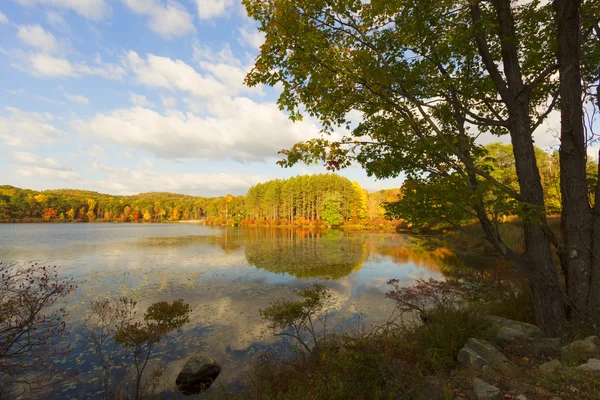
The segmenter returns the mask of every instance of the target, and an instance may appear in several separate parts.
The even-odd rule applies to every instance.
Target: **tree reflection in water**
[[[357,271],[369,257],[369,249],[364,235],[349,234],[339,231],[289,230],[270,229],[272,230],[257,229],[246,231],[248,239],[245,243],[245,253],[248,263],[265,270],[280,274],[286,273],[298,278],[338,279],[347,276],[353,271]]]

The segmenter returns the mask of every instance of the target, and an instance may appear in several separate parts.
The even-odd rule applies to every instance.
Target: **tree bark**
[[[509,0],[491,0],[498,20],[497,32],[501,43],[501,51],[505,80],[492,58],[484,32],[477,32],[478,48],[488,71],[505,104],[509,114],[510,132],[516,168],[522,199],[527,205],[527,215],[523,215],[524,235],[526,249],[522,262],[513,262],[516,266],[530,282],[537,325],[549,335],[558,335],[566,330],[567,318],[563,295],[559,285],[558,277],[550,240],[545,234],[539,219],[544,223],[545,204],[539,171],[537,167],[532,135],[532,125],[530,111],[530,97],[523,80],[517,47],[514,21]],[[481,22],[481,13],[478,2],[473,2],[471,10],[474,24]]]
[[[594,219],[589,202],[586,171],[587,162],[582,95],[583,94],[580,64],[581,34],[580,12],[581,0],[554,0],[553,5],[558,31],[558,46],[557,57],[559,66],[561,110],[560,182],[562,201],[561,225],[562,243],[559,253],[565,275],[568,298],[573,320],[583,322],[591,317],[590,296],[598,296],[598,288],[592,294],[592,267],[594,263],[593,242]]]

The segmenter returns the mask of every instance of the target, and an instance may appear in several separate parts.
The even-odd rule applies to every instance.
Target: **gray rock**
[[[559,338],[541,338],[539,339],[534,339],[531,344],[531,350],[533,355],[537,357],[558,357],[560,354],[560,345],[561,343]]]
[[[577,367],[577,369],[586,371],[595,372],[600,372],[600,359],[589,359],[588,362]]]
[[[527,398],[524,394],[520,394],[514,399],[519,400],[527,400]]]
[[[585,339],[576,341],[561,348],[561,357],[565,360],[573,360],[579,358],[586,359],[592,356],[598,347],[596,343],[598,337],[594,336],[591,336]]]
[[[215,360],[209,357],[201,356],[192,356],[186,363],[179,374],[176,379],[176,384],[179,390],[186,396],[200,393],[208,389],[219,374],[221,370],[221,368]]]
[[[495,369],[503,373],[508,373],[512,370],[512,366],[508,360],[497,348],[487,341],[473,338],[469,338],[457,356],[458,361],[466,368],[473,371],[483,371],[486,367]]]
[[[473,388],[476,396],[478,400],[496,400],[500,399],[502,395],[501,390],[494,386],[478,378],[473,378]]]
[[[540,338],[544,335],[537,326],[522,322],[494,316],[487,316],[483,319],[490,323],[493,334],[492,341],[499,343],[508,343],[527,340],[533,338]]]
[[[555,359],[555,360],[550,361],[543,364],[539,366],[539,370],[540,374],[545,375],[549,375],[553,373],[557,370],[561,368],[562,365],[560,361]]]

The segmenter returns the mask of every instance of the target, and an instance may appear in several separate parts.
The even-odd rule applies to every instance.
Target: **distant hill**
[[[245,217],[249,209],[249,203],[245,203],[246,197],[230,195],[210,198],[167,192],[149,192],[132,195],[113,195],[94,191],[74,189],[55,189],[40,191],[19,188],[9,185],[0,185],[0,222],[10,222],[75,221],[79,222],[90,221],[155,222],[195,220],[206,218],[230,219],[234,217],[240,219]],[[380,204],[386,201],[394,201],[400,189],[389,189],[365,194],[366,208],[363,217],[372,220],[381,220],[384,216],[384,211]],[[348,193],[352,193],[352,183],[336,176],[328,177],[324,174],[322,178],[297,177],[298,182],[308,179],[332,180],[332,187],[343,185]],[[353,212],[348,212],[348,219]],[[258,201],[251,196],[253,202]]]

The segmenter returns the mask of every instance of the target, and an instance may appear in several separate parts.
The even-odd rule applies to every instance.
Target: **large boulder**
[[[591,336],[584,339],[575,341],[561,348],[561,356],[563,360],[570,361],[575,361],[579,359],[587,359],[593,356],[598,349],[596,336]]]
[[[592,372],[600,372],[600,359],[589,359],[588,362],[577,367],[577,369]]]
[[[497,400],[501,399],[502,395],[501,390],[494,386],[478,378],[473,378],[473,387],[477,400]]]
[[[504,355],[493,345],[485,340],[470,338],[459,352],[457,356],[458,361],[466,368],[472,371],[483,371],[485,367],[495,369],[505,374],[510,375],[514,367]]]
[[[493,335],[491,339],[495,342],[501,344],[516,342],[521,342],[535,338],[540,338],[543,336],[543,332],[536,326],[531,324],[495,316],[487,316],[483,319],[488,322],[492,331]]]
[[[176,379],[176,384],[181,393],[187,396],[200,393],[208,389],[218,376],[221,370],[221,368],[215,360],[209,357],[203,356],[192,356],[186,363],[179,374]]]

